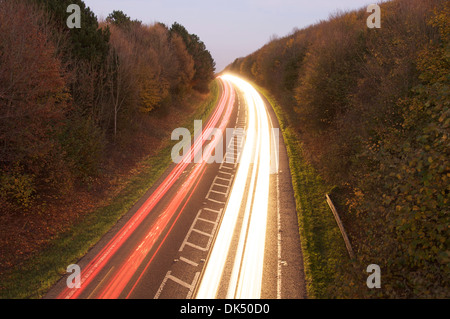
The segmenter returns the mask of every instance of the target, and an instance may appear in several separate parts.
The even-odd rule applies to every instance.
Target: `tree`
[[[45,15],[38,10],[31,10],[25,3],[17,1],[1,2],[0,19],[0,144],[0,170],[7,171],[16,167],[21,167],[24,174],[39,176],[48,176],[55,173],[50,168],[62,157],[57,137],[62,127],[70,97],[66,85],[67,75],[60,61],[56,55],[56,49],[44,32]]]
[[[114,139],[117,135],[118,123],[118,115],[127,100],[131,104],[137,100],[134,97],[138,80],[136,72],[136,61],[134,54],[136,48],[129,42],[125,33],[118,27],[112,26],[111,43],[111,49],[108,58],[108,88],[113,108],[113,129]]]
[[[178,61],[179,68],[178,73],[178,77],[177,82],[175,86],[175,93],[183,95],[187,92],[192,88],[192,81],[195,74],[194,64],[195,64],[194,60],[187,50],[185,44],[180,36],[176,34],[173,34],[170,39],[172,47],[175,52],[176,57]]]
[[[106,22],[109,23],[113,24],[123,29],[128,29],[132,27],[134,25],[138,25],[138,26],[142,25],[142,22],[138,20],[131,20],[131,18],[122,11],[119,11],[115,10],[107,17]]]
[[[82,27],[78,29],[76,28],[72,29],[68,32],[70,47],[70,52],[66,52],[68,58],[70,56],[78,60],[88,61],[99,67],[103,66],[108,55],[109,49],[108,45],[110,33],[108,29],[100,29],[97,18],[94,14],[85,4],[82,0],[32,0],[39,4],[45,11],[49,13],[55,23],[57,28],[67,30],[66,20],[67,18],[67,8],[71,3],[80,6],[81,14]]]
[[[189,34],[185,27],[180,24],[175,22],[171,27],[170,32],[179,35],[183,40],[186,46],[187,50],[194,60],[194,64],[195,74],[192,80],[193,88],[201,92],[207,92],[209,83],[214,79],[215,66],[215,62],[212,57],[210,53],[206,48],[205,44],[201,41],[197,35],[193,34]]]

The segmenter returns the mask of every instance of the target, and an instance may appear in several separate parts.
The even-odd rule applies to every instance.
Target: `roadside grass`
[[[338,269],[349,260],[342,236],[332,213],[326,201],[325,195],[332,190],[333,186],[327,184],[309,163],[305,160],[303,146],[297,133],[289,123],[289,118],[277,101],[266,89],[252,83],[269,102],[272,106],[278,119],[287,150],[295,197],[304,264],[308,298],[320,299],[339,298],[333,286],[339,275]]]
[[[66,271],[67,266],[76,262],[82,257],[117,223],[161,176],[171,164],[171,149],[178,142],[168,140],[163,148],[153,156],[144,159],[140,165],[143,169],[136,175],[131,177],[126,187],[119,193],[105,206],[101,207],[86,215],[81,221],[74,225],[66,232],[60,235],[49,244],[46,248],[29,259],[22,265],[5,274],[0,280],[0,299],[24,299],[41,298],[61,277]],[[211,85],[211,94],[184,123],[173,123],[181,124],[193,133],[194,127],[194,119],[201,119],[205,121],[211,113],[219,98],[219,84],[216,79]]]

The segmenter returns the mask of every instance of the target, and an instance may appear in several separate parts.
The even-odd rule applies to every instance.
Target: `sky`
[[[342,11],[365,8],[370,4],[379,2],[375,0],[219,0],[84,0],[87,6],[96,14],[99,19],[105,19],[113,10],[121,10],[133,19],[139,20],[146,24],[152,24],[156,22],[162,22],[170,27],[175,22],[182,24],[191,33],[198,35],[212,55],[216,63],[216,71],[220,72],[237,58],[247,56],[265,45],[274,35],[282,37],[288,35],[295,28],[301,29],[328,18],[330,14]]]

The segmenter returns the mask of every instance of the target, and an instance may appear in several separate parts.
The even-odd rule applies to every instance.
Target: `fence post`
[[[346,233],[343,225],[336,209],[328,194],[326,194],[327,202],[329,206],[332,211],[340,230],[344,240],[348,253],[351,259],[354,259],[354,255],[350,242]]]

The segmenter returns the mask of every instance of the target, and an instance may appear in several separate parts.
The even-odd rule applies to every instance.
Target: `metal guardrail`
[[[327,193],[326,195],[327,203],[332,211],[340,230],[344,240],[348,253],[351,259],[354,259],[354,253],[351,244],[345,231],[344,227],[337,211],[331,199]]]

